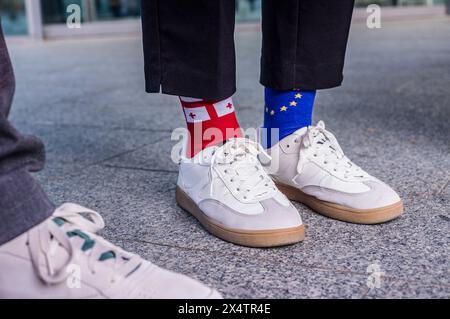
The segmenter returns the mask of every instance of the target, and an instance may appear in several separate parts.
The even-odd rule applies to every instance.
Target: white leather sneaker
[[[53,216],[12,241],[0,246],[0,299],[11,298],[53,298],[57,299],[76,298],[137,298],[186,299],[221,298],[219,293],[188,277],[162,269],[109,243],[94,233],[104,227],[104,221],[98,213],[74,204],[65,204],[56,210]],[[81,213],[89,215],[91,220],[84,218]]]
[[[298,211],[278,189],[263,168],[257,156],[264,151],[260,145],[247,139],[241,138],[229,139],[223,146],[212,146],[205,149],[192,158],[182,158],[180,164],[176,195],[178,204],[197,218],[204,227],[211,233],[224,240],[241,245],[253,247],[267,247],[278,246],[296,243],[304,239],[304,227]]]
[[[397,193],[384,183],[368,174],[348,159],[344,154],[333,134],[325,130],[325,124],[321,121],[315,126],[302,128],[281,140],[268,151],[272,159],[272,163],[269,171],[279,188],[288,198],[305,204],[320,214],[344,221],[356,223],[371,224],[389,221],[401,215],[403,211],[403,203]]]

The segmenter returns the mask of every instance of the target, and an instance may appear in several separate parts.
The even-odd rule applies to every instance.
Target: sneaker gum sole
[[[361,224],[374,224],[383,223],[394,219],[400,216],[403,212],[403,201],[386,206],[374,209],[356,209],[320,200],[315,197],[306,194],[300,190],[294,187],[279,183],[276,183],[278,188],[282,192],[291,200],[303,203],[318,213],[328,217],[347,222]]]
[[[212,234],[226,241],[236,244],[244,246],[257,248],[282,246],[294,244],[304,240],[305,234],[304,224],[298,227],[284,229],[261,231],[241,230],[230,228],[220,225],[213,221],[204,213],[201,210],[181,188],[177,187],[176,192],[176,200],[179,206],[191,214]]]

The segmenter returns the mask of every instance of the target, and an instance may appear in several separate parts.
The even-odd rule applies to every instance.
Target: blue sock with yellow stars
[[[300,128],[311,125],[313,108],[316,92],[315,90],[310,91],[304,90],[277,90],[269,88],[265,88],[265,106],[264,121],[262,139],[262,145],[266,148],[270,148],[285,137],[293,133]],[[278,129],[280,134],[275,134],[276,131],[272,131],[272,129]]]

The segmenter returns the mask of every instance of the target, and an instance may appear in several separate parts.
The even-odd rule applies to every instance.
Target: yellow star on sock
[[[286,111],[287,109],[287,107],[286,106],[282,106],[280,109],[280,111]]]
[[[296,106],[297,104],[297,102],[293,101],[291,103],[290,101],[290,106]]]
[[[301,99],[302,97],[303,96],[299,93],[297,93],[296,95],[295,93],[295,98]]]
[[[270,114],[272,117],[275,113],[275,111],[273,110],[271,110]]]

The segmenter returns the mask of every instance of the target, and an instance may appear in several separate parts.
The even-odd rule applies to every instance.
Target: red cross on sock
[[[184,155],[191,158],[207,147],[219,144],[230,138],[237,137],[241,137],[242,133],[235,114],[234,104],[231,97],[220,101],[207,101],[199,99],[186,98],[180,97],[189,133],[188,140],[187,154]]]

